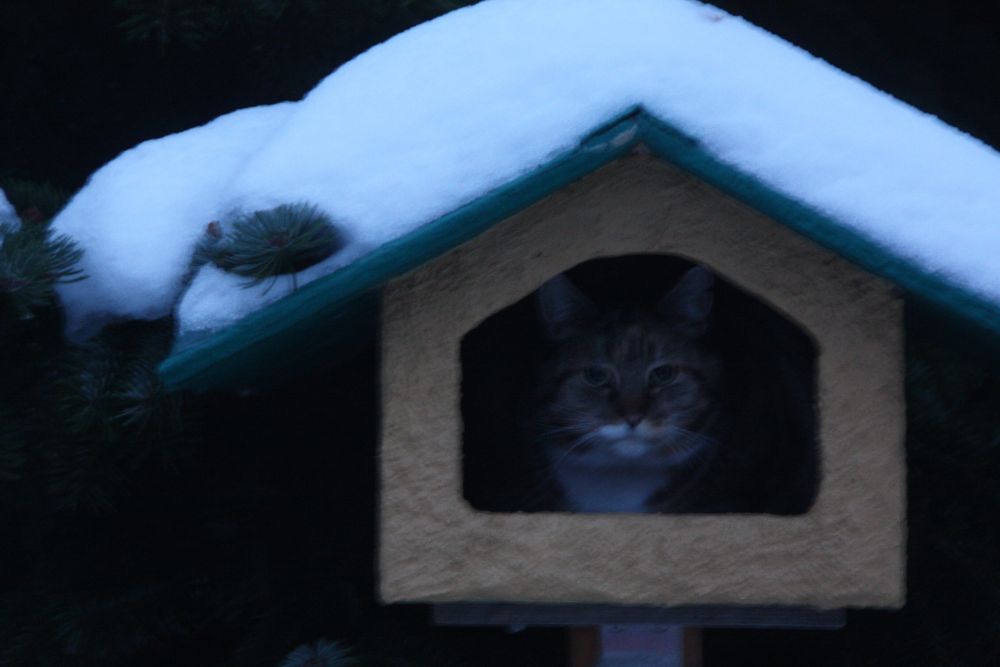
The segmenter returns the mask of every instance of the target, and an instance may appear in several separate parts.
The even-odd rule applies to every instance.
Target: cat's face
[[[548,395],[539,413],[544,425],[540,434],[552,433],[541,441],[553,456],[571,456],[579,463],[598,465],[631,465],[637,462],[665,466],[681,463],[711,443],[698,437],[717,400],[714,394],[719,363],[689,341],[658,322],[648,321],[610,327],[579,335],[564,344],[547,370],[551,377]]]
[[[537,440],[554,468],[592,469],[598,472],[664,473],[684,469],[716,445],[710,427],[719,407],[720,361],[701,345],[711,307],[711,274],[698,267],[689,271],[659,304],[645,312],[601,312],[562,276],[544,286],[538,295],[542,319],[554,344],[553,355],[540,377]]]

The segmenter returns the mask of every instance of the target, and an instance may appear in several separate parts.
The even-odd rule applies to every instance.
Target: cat
[[[673,256],[631,255],[590,260],[559,276],[525,298],[494,314],[462,338],[462,494],[474,510],[493,512],[762,513],[791,516],[808,512],[821,483],[821,455],[817,438],[817,347],[807,332],[776,309],[704,267]]]
[[[551,349],[538,374],[531,439],[541,455],[555,499],[555,509],[578,512],[654,512],[698,510],[706,476],[719,461],[726,423],[723,360],[706,342],[713,308],[713,273],[697,265],[687,271],[659,301],[647,307],[600,308],[561,274],[550,280],[535,293],[538,315]]]

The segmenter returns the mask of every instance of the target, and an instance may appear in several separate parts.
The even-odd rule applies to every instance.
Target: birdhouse
[[[385,602],[611,606],[622,609],[901,607],[905,599],[906,498],[904,342],[915,333],[903,320],[904,305],[929,304],[940,321],[989,332],[1000,331],[995,222],[1000,161],[993,150],[736,18],[701,4],[670,0],[590,0],[576,3],[485,2],[418,27],[339,69],[300,102],[236,112],[200,128],[142,145],[97,172],[54,223],[55,230],[82,240],[87,280],[61,286],[72,334],[114,318],[175,316],[180,335],[160,374],[169,388],[245,388],[349,358],[361,344],[379,346],[379,592]],[[251,284],[220,266],[191,262],[207,224],[286,203],[304,202],[334,221],[343,250],[297,273]],[[607,398],[557,404],[584,422],[598,409],[614,412],[590,434],[567,441],[557,425],[538,426],[542,396],[552,396],[559,352],[577,312],[590,309],[614,324],[586,330],[590,347],[578,347],[573,382]],[[641,368],[580,361],[590,349],[606,355],[650,355]],[[668,431],[677,438],[647,465],[642,443]],[[646,343],[596,345],[611,330],[641,332]],[[630,465],[597,464],[608,442]],[[661,349],[666,339],[683,342],[670,360]]]
[[[601,139],[611,145],[633,134],[634,149],[500,221],[489,230],[384,286],[381,304],[382,455],[381,592],[387,601],[457,602],[610,603],[629,605],[751,604],[832,607],[901,605],[904,597],[905,527],[904,417],[901,298],[892,284],[863,270],[654,152],[667,130],[642,115],[630,118]],[[753,511],[698,513],[614,513],[558,511],[496,511],[488,502],[470,503],[470,459],[468,391],[481,364],[463,363],[463,341],[499,314],[528,298],[552,277],[602,258],[618,258],[620,266],[649,259],[659,255],[708,268],[725,284],[762,305],[812,343],[815,364],[791,391],[810,392],[814,432],[770,456],[804,461],[793,474],[814,480],[815,487],[793,515]],[[473,399],[504,419],[513,396],[488,386]],[[501,475],[505,456],[523,456],[515,444],[500,438],[485,477]],[[754,337],[753,321],[736,321],[729,336]],[[529,332],[504,331],[523,345]],[[781,372],[770,363],[760,373]],[[482,353],[502,354],[495,344]]]
[[[176,352],[163,366],[164,377],[178,386],[226,386],[271,374],[276,360],[289,367],[333,350],[349,350],[373,316],[381,352],[380,460],[381,489],[379,565],[381,597],[388,602],[574,604],[674,607],[711,605],[796,608],[899,607],[905,599],[904,333],[900,284],[864,267],[877,251],[814,209],[767,188],[746,174],[709,158],[700,145],[640,108],[597,130],[557,162],[518,179],[279,301],[221,333]],[[782,375],[771,411],[792,410],[786,399],[808,406],[795,439],[768,452],[765,467],[750,467],[751,475],[783,468],[765,484],[798,488],[790,505],[734,504],[693,511],[592,512],[494,502],[474,485],[502,479],[504,455],[466,437],[491,426],[473,420],[483,411],[504,415],[510,396],[475,375],[495,349],[482,341],[506,339],[507,354],[534,334],[523,321],[541,286],[563,273],[601,285],[630,272],[665,289],[694,265],[713,274],[723,339],[731,341],[728,355],[754,359],[736,402],[764,406],[755,388]],[[787,353],[798,370],[789,375],[779,369]]]

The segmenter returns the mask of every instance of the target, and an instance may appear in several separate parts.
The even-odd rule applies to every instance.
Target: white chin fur
[[[650,444],[642,440],[628,439],[614,441],[610,444],[613,452],[624,459],[631,460],[637,460],[643,458],[649,454],[652,448]]]
[[[596,431],[599,436],[606,439],[611,440],[622,438],[628,435],[630,428],[626,423],[620,422],[621,423],[607,424],[599,427]]]

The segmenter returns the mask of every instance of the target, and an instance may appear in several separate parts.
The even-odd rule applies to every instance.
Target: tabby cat
[[[583,512],[655,512],[697,509],[703,480],[717,460],[726,423],[723,397],[723,363],[705,342],[713,306],[713,274],[699,265],[688,270],[663,298],[647,307],[600,308],[561,274],[539,288],[536,298],[540,319],[552,351],[539,370],[531,438],[542,454],[559,510]]]

